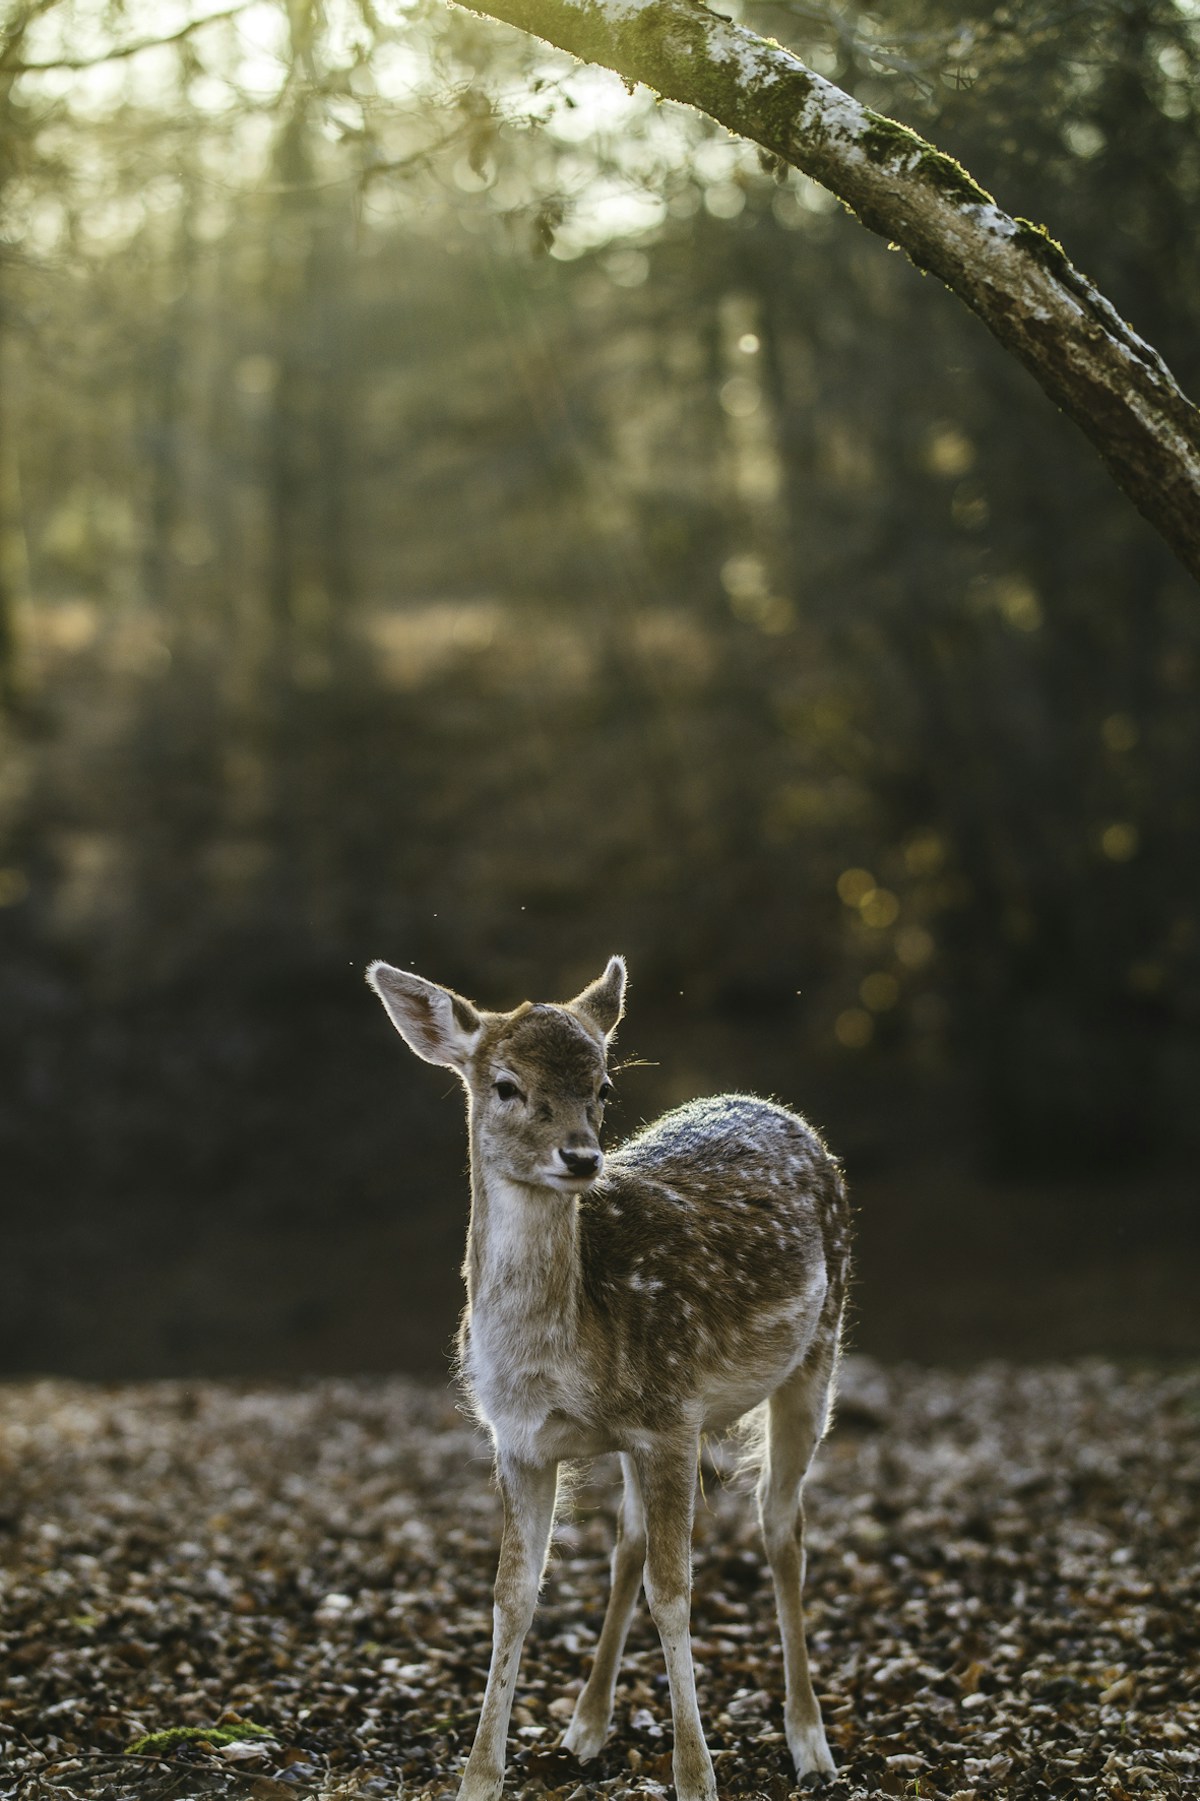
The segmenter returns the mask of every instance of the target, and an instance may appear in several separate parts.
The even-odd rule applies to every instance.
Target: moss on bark
[[[947,197],[965,204],[995,204],[993,198],[956,159],[939,150],[911,129],[870,109],[865,109],[869,124],[858,140],[868,158],[877,165],[901,169],[913,174]]]
[[[1060,280],[1067,280],[1072,273],[1072,267],[1062,245],[1050,235],[1047,228],[1018,215],[1013,218],[1016,229],[1015,241]]]

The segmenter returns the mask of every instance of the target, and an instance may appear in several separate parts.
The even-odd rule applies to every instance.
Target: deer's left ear
[[[626,966],[622,957],[614,955],[610,959],[603,975],[566,1004],[572,1011],[582,1015],[607,1038],[612,1034],[623,1015],[626,980]]]

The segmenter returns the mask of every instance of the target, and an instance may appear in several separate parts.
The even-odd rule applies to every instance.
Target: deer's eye
[[[499,1079],[494,1084],[494,1089],[500,1101],[510,1101],[516,1099],[524,1099],[522,1092],[515,1083],[507,1079]]]
[[[600,1086],[598,1093],[598,1100],[602,1105],[608,1102],[611,1098],[614,1091],[612,1081],[605,1080]]]

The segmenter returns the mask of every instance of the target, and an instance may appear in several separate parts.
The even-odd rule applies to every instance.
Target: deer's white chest
[[[478,1411],[492,1432],[498,1446],[523,1461],[541,1462],[550,1457],[590,1455],[591,1439],[575,1374],[553,1343],[544,1343],[540,1352],[524,1338],[518,1343],[494,1320],[473,1318],[468,1335],[465,1368]]]
[[[587,1424],[587,1398],[578,1359],[576,1305],[575,1225],[573,1200],[501,1182],[489,1182],[486,1196],[487,1214],[481,1245],[481,1261],[466,1332],[464,1369],[479,1413],[505,1451],[527,1460],[592,1454]]]

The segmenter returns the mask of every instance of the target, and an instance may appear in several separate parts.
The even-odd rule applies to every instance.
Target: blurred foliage
[[[752,1030],[776,1086],[804,1105],[807,1082],[848,1115],[865,1089],[919,1098],[934,1131],[1011,1168],[1128,1163],[1194,1149],[1197,1001],[1197,596],[1079,439],[955,301],[847,219],[825,193],[697,119],[457,10],[252,4],[195,31],[185,8],[77,4],[10,6],[0,56],[0,661],[7,711],[0,782],[4,1158],[28,1197],[70,1185],[84,1166],[105,1191],[170,1188],[181,1157],[206,1192],[236,1163],[264,1193],[305,1179],[366,1193],[379,1175],[331,1138],[323,1085],[359,1096],[380,1051],[349,967],[381,953],[501,1005],[585,979],[613,947],[630,954],[642,1013]],[[1200,15],[1190,0],[980,6],[971,0],[900,0],[871,9],[748,3],[743,16],[866,100],[930,133],[1013,211],[1045,223],[1195,393],[1200,387]],[[654,1105],[722,1062],[696,1047],[645,1090]]]

